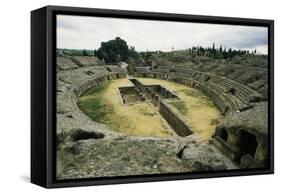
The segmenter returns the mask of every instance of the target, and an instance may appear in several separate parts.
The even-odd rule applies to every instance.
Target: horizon
[[[158,51],[166,53],[170,52],[185,51],[189,51],[187,50],[192,49],[192,47],[188,48],[179,50],[161,51],[163,50],[153,50],[137,51],[135,51],[139,53],[142,52],[158,52]],[[94,51],[97,49],[84,49],[68,48],[57,48],[55,49],[62,50],[68,50],[83,51],[83,50],[88,51]],[[231,48],[233,52],[234,50],[238,51],[239,50],[242,51],[248,51],[248,50],[241,49],[237,49]],[[255,53],[258,55],[269,55],[266,53],[267,54],[259,53]],[[210,48],[212,47],[203,47],[205,49]],[[216,50],[220,49],[218,48],[220,47],[215,47]],[[129,48],[132,45],[128,45]],[[228,49],[225,50],[228,52]],[[199,46],[195,46],[193,47],[197,47]],[[250,52],[251,54],[251,51],[249,51]],[[254,52],[254,49],[253,50]]]
[[[268,54],[268,29],[265,27],[244,26],[234,25],[198,23],[182,22],[160,21],[147,20],[110,18],[86,16],[75,16],[57,15],[57,45],[60,49],[91,50],[95,50],[99,48],[101,43],[119,37],[126,41],[128,46],[133,46],[137,52],[154,51],[160,51],[165,52],[182,50],[186,50],[193,47],[200,46],[204,48],[211,47],[214,42],[217,48],[222,44],[227,50],[230,48],[234,50],[248,50],[251,52],[256,49],[259,54]]]

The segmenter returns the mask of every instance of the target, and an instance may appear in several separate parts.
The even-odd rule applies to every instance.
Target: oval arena
[[[190,65],[184,66],[177,65],[167,66],[163,65],[152,69],[137,68],[129,74],[122,64],[116,65],[105,65],[93,56],[57,56],[57,175],[58,179],[66,179],[105,176],[111,176],[186,172],[264,167],[267,163],[268,154],[267,101],[267,73],[258,67],[249,67],[242,69],[237,66],[231,70],[225,64],[213,66],[211,70],[203,65],[194,66]],[[254,79],[253,73],[261,75]],[[245,75],[244,71],[253,72]]]

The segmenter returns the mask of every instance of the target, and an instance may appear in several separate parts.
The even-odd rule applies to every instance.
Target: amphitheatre
[[[81,56],[57,55],[57,179],[64,179],[122,176],[166,173],[181,173],[267,167],[268,157],[268,85],[267,56],[251,55],[245,57],[241,56],[230,59],[211,59],[207,57],[199,57],[188,59],[184,58],[180,62],[167,59],[167,55],[175,55],[177,59],[182,53],[176,51],[165,54],[156,51],[150,59],[150,64],[146,67],[138,66],[132,62],[122,62],[115,64],[108,64],[93,56]]]

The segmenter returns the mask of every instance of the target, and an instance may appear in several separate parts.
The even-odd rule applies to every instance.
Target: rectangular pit
[[[139,90],[137,87],[133,86],[128,86],[126,87],[120,87],[118,88],[119,94],[121,98],[123,104],[132,104],[145,101],[145,99],[143,95]]]

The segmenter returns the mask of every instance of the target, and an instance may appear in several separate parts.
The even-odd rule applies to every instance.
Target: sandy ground
[[[156,136],[163,137],[173,135],[169,131],[167,125],[162,121],[160,116],[157,113],[153,106],[145,102],[132,105],[122,105],[120,97],[117,92],[118,91],[118,87],[123,86],[128,86],[133,84],[127,79],[120,79],[111,81],[105,92],[103,93],[102,98],[104,103],[112,106],[115,112],[109,116],[105,119],[105,123],[114,129],[129,135],[144,136]]]
[[[118,131],[129,135],[144,136],[154,136],[163,137],[170,136],[174,134],[171,129],[159,114],[152,104],[147,102],[142,102],[130,105],[123,105],[118,94],[118,87],[133,85],[128,79],[111,80],[108,85],[101,94],[101,102],[106,105],[111,107],[113,111],[105,116],[103,123]],[[209,98],[198,91],[185,85],[167,81],[166,80],[162,80],[146,78],[137,78],[138,80],[147,85],[152,84],[159,84],[171,91],[177,94],[186,110],[187,110],[183,115],[185,119],[189,122],[192,127],[194,132],[198,133],[202,140],[203,141],[207,141],[214,134],[216,123],[221,120],[221,116],[219,110],[215,107],[213,103]],[[81,98],[90,98],[95,96],[85,96]],[[171,102],[176,101],[171,99],[166,102]]]
[[[203,141],[207,141],[213,134],[215,130],[216,125],[214,121],[219,122],[222,118],[219,110],[216,108],[211,100],[200,92],[190,87],[185,86],[185,85],[167,81],[166,80],[162,80],[146,78],[137,78],[144,84],[159,84],[174,92],[184,103],[187,109],[187,114],[183,115],[187,121],[191,124],[194,132],[198,133],[201,137]]]

